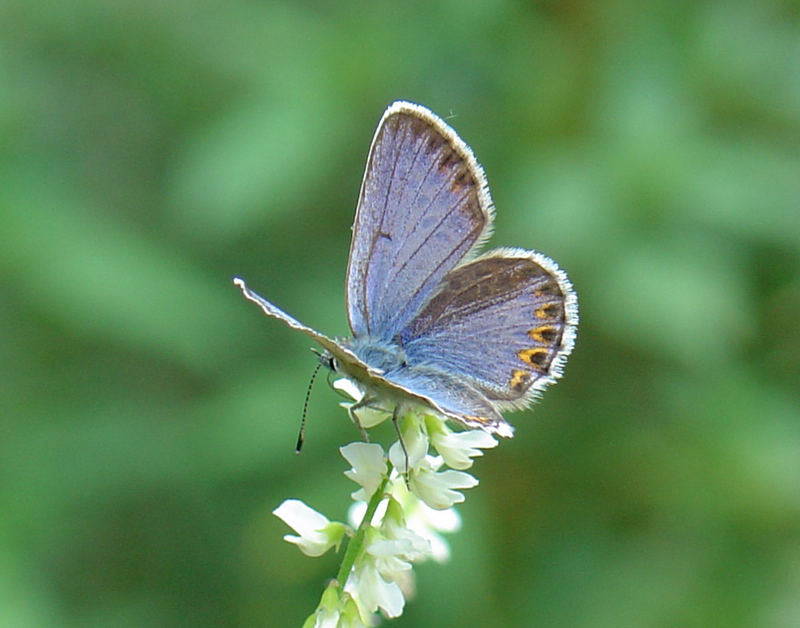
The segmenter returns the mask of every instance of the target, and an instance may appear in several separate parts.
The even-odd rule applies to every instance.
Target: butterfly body
[[[526,405],[557,378],[573,345],[577,324],[577,298],[565,274],[547,256],[521,249],[498,249],[476,257],[476,251],[489,234],[494,212],[483,171],[467,145],[438,116],[418,105],[397,101],[385,111],[372,142],[355,217],[346,284],[348,322],[354,337],[336,341],[308,328],[248,289],[241,279],[234,280],[248,299],[258,304],[264,312],[307,334],[323,347],[338,370],[360,384],[366,395],[381,407],[392,408],[403,404],[422,405],[469,427],[478,427],[506,437],[514,433],[499,411]]]
[[[351,339],[344,340],[343,344],[347,347],[365,364],[376,371],[384,374],[408,367],[407,357],[401,345],[396,342],[363,336],[357,336]]]

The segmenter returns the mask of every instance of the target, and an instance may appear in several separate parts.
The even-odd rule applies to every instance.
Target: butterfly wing
[[[370,150],[355,217],[346,282],[348,320],[354,335],[389,341],[412,318],[446,274],[488,236],[493,210],[484,174],[469,148],[448,125],[426,108],[406,102],[396,102],[386,110],[377,128]]]
[[[360,362],[356,356],[338,342],[304,325],[256,293],[250,290],[242,279],[234,278],[234,283],[242,292],[245,298],[259,306],[266,315],[281,321],[291,328],[301,331],[338,359],[351,359]]]
[[[483,394],[476,390],[466,388],[453,377],[434,369],[405,369],[400,373],[385,377],[380,371],[368,366],[346,347],[340,343],[304,325],[247,287],[243,280],[235,277],[234,282],[246,298],[260,307],[264,313],[283,322],[290,327],[304,333],[315,341],[334,357],[339,371],[366,386],[378,400],[388,399],[390,403],[414,403],[418,405],[432,408],[439,413],[472,427],[479,427],[509,437],[513,435],[513,431]]]
[[[456,268],[445,276],[437,292],[425,305],[420,312],[400,333],[400,341],[409,362],[458,376],[466,388],[479,390],[496,408],[517,408],[525,405],[558,377],[574,343],[577,323],[577,298],[566,276],[551,260],[537,253],[518,249],[500,249]]]
[[[388,380],[381,371],[367,365],[343,344],[304,325],[247,287],[243,279],[235,278],[234,283],[242,292],[245,298],[259,306],[264,313],[283,322],[290,327],[302,332],[314,340],[335,358],[337,370],[367,387],[370,394],[379,400],[388,399],[390,403],[414,403],[432,408],[441,414],[468,423],[474,414],[473,425],[490,429],[491,425],[503,423],[502,418],[485,398],[477,390],[471,396],[460,393],[460,387],[454,378],[437,372],[413,371]],[[441,405],[445,405],[451,409],[445,410]],[[510,432],[501,435],[511,436]]]
[[[431,365],[410,365],[403,369],[386,373],[385,379],[408,395],[421,399],[427,406],[431,407],[441,415],[449,418],[470,428],[480,428],[504,437],[513,437],[513,429],[503,418],[493,403],[484,393],[461,378]]]
[[[246,299],[258,305],[265,314],[281,321],[291,328],[301,331],[316,342],[336,360],[337,369],[359,382],[370,386],[377,391],[392,394],[396,396],[408,394],[406,390],[384,379],[380,370],[368,366],[349,349],[341,343],[303,324],[248,288],[245,282],[239,278],[234,278],[234,284],[239,287]],[[428,403],[428,398],[416,396],[418,401]]]

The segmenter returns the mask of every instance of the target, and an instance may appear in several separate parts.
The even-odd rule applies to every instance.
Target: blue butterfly
[[[241,278],[234,281],[246,298],[260,306],[263,312],[308,335],[324,349],[323,362],[357,384],[365,396],[351,408],[351,418],[358,424],[354,411],[360,407],[380,407],[398,414],[407,408],[424,407],[470,428],[478,427],[501,436],[512,437],[513,431],[499,411],[522,408],[559,377],[576,338],[578,298],[564,272],[547,256],[523,249],[501,248],[477,256],[477,250],[490,234],[494,211],[483,170],[467,146],[445,122],[423,106],[397,101],[386,109],[373,138],[356,211],[346,279],[347,313],[352,339],[332,339],[306,326],[247,288]]]

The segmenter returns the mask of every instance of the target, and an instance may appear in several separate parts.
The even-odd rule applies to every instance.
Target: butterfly
[[[373,407],[398,411],[416,406],[431,410],[468,428],[480,428],[500,436],[512,437],[513,430],[500,411],[523,408],[558,378],[574,344],[578,320],[577,297],[565,273],[549,258],[532,250],[502,248],[476,254],[491,232],[494,210],[484,172],[471,151],[450,126],[425,107],[400,100],[390,105],[380,120],[370,148],[355,215],[346,279],[347,315],[352,339],[333,339],[307,327],[248,288],[242,279],[233,279],[246,298],[259,306],[264,313],[306,334],[324,349],[321,361],[356,384],[364,396],[350,408]]]

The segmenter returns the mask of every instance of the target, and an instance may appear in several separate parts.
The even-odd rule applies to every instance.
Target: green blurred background
[[[292,451],[313,360],[307,339],[262,316],[230,283],[234,274],[308,324],[331,334],[346,335],[343,283],[353,211],[372,132],[386,104],[399,98],[421,102],[448,119],[485,165],[497,207],[495,245],[537,248],[567,270],[580,296],[581,322],[577,345],[563,379],[533,410],[511,414],[518,436],[486,454],[474,468],[482,484],[468,493],[450,564],[419,567],[418,594],[396,626],[800,626],[800,4],[796,2],[353,2],[47,1],[4,0],[0,10],[0,625],[12,627],[87,626],[297,626],[314,607],[338,557],[309,560],[280,539],[288,530],[270,511],[285,498],[298,497],[334,518],[343,518],[351,488],[337,447],[357,438],[333,392],[319,384],[311,400],[306,448],[300,457]]]

